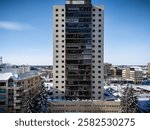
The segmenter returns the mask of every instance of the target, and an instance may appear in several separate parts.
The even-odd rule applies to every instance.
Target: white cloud
[[[0,21],[0,29],[11,30],[18,30],[16,31],[25,30],[29,30],[34,28],[31,26],[32,25],[18,23],[14,22],[4,21]]]

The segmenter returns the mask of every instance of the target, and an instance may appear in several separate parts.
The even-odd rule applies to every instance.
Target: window
[[[61,31],[64,32],[64,30]]]
[[[95,73],[95,71],[92,71],[92,73]]]
[[[64,78],[64,76],[61,77]]]
[[[58,68],[58,65],[55,67]]]
[[[55,31],[58,32],[58,30]]]
[[[64,24],[62,24],[62,27],[64,27]]]
[[[95,32],[95,30],[92,31]]]
[[[101,22],[101,19],[99,19],[99,22]]]
[[[62,63],[64,63],[64,60],[62,60]]]
[[[58,35],[55,36],[58,38]]]
[[[98,54],[98,58],[101,58],[100,54],[99,56]]]
[[[98,71],[98,73],[101,73],[101,71]]]
[[[92,62],[95,63],[94,59]]]
[[[62,14],[62,17],[64,17],[64,14]]]
[[[64,22],[64,19],[62,19],[62,22]]]
[[[95,24],[93,24],[93,27],[95,27]]]
[[[100,63],[101,63],[101,60],[97,61]]]
[[[98,78],[101,78],[101,76],[98,76]]]
[[[61,72],[64,73],[64,71]]]
[[[55,10],[58,11],[58,9]]]
[[[64,81],[61,82],[64,83]]]
[[[61,10],[64,11],[64,9]]]
[[[60,88],[64,88],[64,86],[63,86]]]
[[[64,91],[61,92],[64,93]]]
[[[95,17],[95,14],[92,15]]]
[[[62,48],[64,48],[64,45],[62,45]]]
[[[64,53],[64,50],[62,50],[62,53]]]
[[[95,66],[92,66],[92,68],[95,68]]]
[[[58,86],[55,87],[58,88]]]
[[[92,93],[95,94],[94,90]]]
[[[64,40],[62,40],[62,43],[64,43]]]
[[[55,72],[58,73],[58,71]]]
[[[95,35],[92,36],[95,37]]]
[[[99,48],[101,48],[101,45],[98,45]]]
[[[92,41],[95,42],[95,40]]]
[[[95,76],[92,76],[92,78],[95,78]]]
[[[99,97],[97,98],[101,99],[101,97]]]
[[[60,41],[56,40],[56,44],[57,43]]]
[[[93,22],[95,22],[95,19],[93,19]]]
[[[56,24],[56,27],[58,27],[58,24]]]
[[[58,22],[58,19],[56,19],[56,22]]]
[[[62,58],[64,58],[64,55],[62,55]]]
[[[64,35],[61,36],[64,37]]]
[[[56,45],[56,48],[58,48],[58,45]]]
[[[101,66],[98,66],[98,68],[101,68]]]
[[[58,81],[55,82],[58,83]]]
[[[64,68],[64,66],[61,67]]]
[[[101,24],[99,24],[99,27],[101,27]]]
[[[101,16],[101,14],[98,15]]]
[[[55,77],[58,78],[58,76]]]
[[[92,10],[95,11],[95,9]]]
[[[95,87],[96,86],[91,87],[94,89]]]
[[[58,93],[58,91],[55,92]]]
[[[92,50],[93,53],[95,53],[95,50]]]
[[[100,89],[101,89],[101,86],[97,87]]]
[[[58,60],[56,60],[56,63],[58,63]]]
[[[93,58],[95,58],[94,54],[92,57]]]
[[[98,37],[101,37],[101,35],[98,35]]]
[[[56,58],[58,58],[58,55],[56,55]]]
[[[58,53],[58,50],[56,50],[56,53]]]
[[[101,50],[99,50],[98,53],[101,53]]]
[[[101,83],[101,81],[98,81],[98,83]]]
[[[56,17],[58,17],[58,14],[56,14]]]
[[[101,32],[101,30],[98,31]]]
[[[101,9],[98,10],[101,11]]]

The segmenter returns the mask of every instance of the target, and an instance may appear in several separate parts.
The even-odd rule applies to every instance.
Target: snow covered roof
[[[3,81],[7,80],[12,76],[14,75],[11,73],[0,73],[0,80],[5,80]]]

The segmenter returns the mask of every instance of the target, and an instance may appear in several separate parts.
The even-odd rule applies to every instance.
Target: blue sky
[[[14,64],[45,64],[47,65],[52,64],[53,56],[53,50],[52,26],[52,6],[55,5],[64,4],[66,0],[0,0],[0,56],[3,56],[3,61],[8,62]],[[103,4],[105,7],[105,17],[104,21],[105,25],[104,29],[105,31],[105,39],[104,46],[105,44],[104,56],[105,62],[109,62],[116,65],[123,64],[147,64],[150,60],[150,0],[92,0],[94,5],[99,5]]]

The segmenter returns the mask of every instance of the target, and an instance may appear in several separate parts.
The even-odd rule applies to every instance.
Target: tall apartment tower
[[[66,0],[65,6],[53,6],[53,65],[53,83],[54,87],[53,94],[53,98],[71,99],[72,100],[82,99],[103,100],[103,82],[104,74],[103,70],[104,44],[104,6],[94,6],[91,4],[91,0]]]

